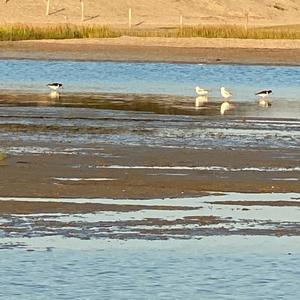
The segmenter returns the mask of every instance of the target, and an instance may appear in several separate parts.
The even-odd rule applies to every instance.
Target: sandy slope
[[[128,8],[132,7],[133,21],[134,26],[143,27],[170,26],[178,25],[179,21],[179,16],[183,15],[184,24],[217,23],[234,23],[245,24],[246,20],[245,16],[245,12],[249,12],[249,24],[255,25],[266,24],[294,24],[300,22],[300,0],[294,0],[195,0],[109,0],[84,0],[85,10],[85,23],[90,23],[109,24],[117,26],[126,26]],[[81,22],[81,10],[80,1],[68,0],[50,0],[50,15],[46,17],[46,0],[8,0],[5,4],[5,0],[1,0],[0,5],[0,23],[9,23],[13,22],[30,23],[44,23]]]
[[[231,63],[254,64],[295,65],[300,66],[300,40],[256,40],[222,39],[186,38],[181,39],[171,38],[149,38],[121,37],[112,39],[48,40],[28,41],[0,42],[0,59],[6,59],[10,58],[19,59],[51,59],[68,60],[117,61],[137,61],[144,62],[146,61],[198,63]]]

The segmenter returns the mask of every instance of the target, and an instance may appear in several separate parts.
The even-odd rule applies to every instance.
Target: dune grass
[[[255,27],[245,28],[244,26],[232,25],[226,25],[222,26],[218,25],[207,25],[205,26],[186,26],[182,28],[167,29],[159,31],[151,31],[133,30],[125,32],[125,34],[123,30],[122,34],[133,36],[148,37],[177,37],[188,38],[192,37],[215,38],[227,38],[250,39],[300,39],[300,26],[295,28],[283,27]]]
[[[193,37],[216,38],[228,38],[251,39],[300,39],[300,25],[267,27],[251,27],[247,28],[237,25],[216,25],[190,26],[156,29],[114,29],[108,26],[92,25],[77,25],[67,24],[48,26],[32,26],[19,24],[17,25],[4,25],[0,26],[0,41],[34,40],[45,39],[62,39],[85,38],[113,38],[122,36],[149,37],[179,37],[188,38]]]
[[[69,25],[43,26],[32,26],[20,24],[16,25],[4,25],[0,26],[0,40],[3,41],[31,40],[50,39],[63,39],[86,38],[105,38],[118,37],[117,32],[113,30],[106,26],[83,26]]]

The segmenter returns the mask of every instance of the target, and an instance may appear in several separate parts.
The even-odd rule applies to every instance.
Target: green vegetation
[[[253,39],[300,39],[300,25],[265,27],[253,27],[245,28],[245,26],[235,25],[214,25],[192,26],[185,26],[181,28],[176,27],[172,28],[155,29],[134,29],[130,30],[118,29],[114,29],[107,26],[93,25],[75,25],[67,24],[51,26],[33,26],[18,24],[20,25],[4,25],[0,26],[0,41],[31,40],[44,39],[62,39],[85,38],[113,38],[122,36],[151,37],[181,37],[185,38],[194,37],[217,38],[230,38]]]
[[[106,26],[84,26],[68,25],[46,26],[42,27],[36,26],[31,26],[19,24],[20,25],[4,25],[0,26],[0,40],[3,41],[31,40],[50,39],[62,39],[85,38],[104,38],[115,37],[119,36],[115,31]]]
[[[5,153],[1,152],[0,153],[0,161],[1,161],[7,158],[7,155]]]
[[[193,37],[216,38],[228,38],[251,39],[300,39],[300,26],[288,27],[252,27],[246,28],[245,26],[231,25],[207,25],[205,26],[186,26],[182,28],[167,29],[158,31],[149,31],[135,30],[127,31],[125,35],[144,37],[181,37],[186,38]],[[124,36],[124,32],[122,32]]]

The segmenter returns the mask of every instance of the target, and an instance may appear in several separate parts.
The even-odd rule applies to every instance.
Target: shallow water
[[[0,279],[1,289],[0,294],[5,299],[41,299],[41,294],[44,299],[109,299],[203,299],[299,299],[298,286],[300,273],[297,267],[300,262],[300,243],[299,236],[285,236],[277,237],[265,235],[216,235],[212,236],[200,235],[170,237],[166,240],[162,239],[165,226],[159,226],[161,238],[154,240],[146,238],[121,238],[126,235],[127,226],[111,226],[110,235],[114,232],[119,233],[119,238],[89,236],[89,232],[102,227],[95,223],[89,228],[85,222],[128,220],[154,218],[174,219],[189,215],[189,211],[157,211],[145,210],[140,212],[126,213],[117,213],[109,212],[81,215],[42,214],[13,216],[15,225],[19,223],[9,237],[2,235],[0,245]],[[230,193],[228,194],[215,194],[199,198],[177,199],[127,200],[92,199],[49,199],[2,197],[0,200],[51,201],[86,203],[99,203],[194,206],[199,206],[198,212],[192,211],[192,215],[218,215],[224,218],[232,218],[232,226],[242,229],[246,227],[259,230],[272,229],[276,220],[288,226],[299,224],[300,217],[298,207],[265,207],[257,206],[243,212],[238,206],[209,205],[206,201],[231,200],[242,200],[299,201],[299,193],[267,194],[252,194]],[[42,220],[73,222],[73,226],[79,221],[77,238],[74,238],[74,228],[70,224],[63,230],[56,232],[43,226]],[[146,227],[153,228],[153,226],[133,226],[133,233]],[[1,224],[8,224],[8,215],[1,220]],[[269,224],[259,224],[260,220],[270,220]],[[282,215],[289,216],[290,225]],[[193,230],[191,226],[184,226],[185,230]],[[65,234],[69,231],[73,231],[73,237]],[[237,224],[245,218],[249,222]],[[172,228],[180,228],[173,224]]]
[[[224,194],[218,193],[200,197],[190,198],[153,199],[143,200],[118,199],[55,198],[0,197],[0,202],[15,201],[13,205],[18,205],[18,201],[30,202],[33,207],[35,202],[54,203],[94,203],[106,205],[114,205],[112,209],[87,213],[42,213],[3,215],[0,224],[0,232],[3,237],[15,238],[20,237],[53,236],[62,235],[68,238],[70,231],[75,230],[72,234],[80,238],[91,239],[95,238],[122,239],[193,239],[213,235],[234,235],[238,234],[261,235],[300,235],[300,213],[299,202],[300,198],[298,193],[276,193],[272,194],[264,193],[253,194],[241,193],[230,193]],[[225,204],[229,201],[240,201],[236,204]],[[132,209],[124,210],[123,205],[129,205]],[[247,201],[255,201],[255,205],[247,205]],[[137,205],[141,205],[142,209],[133,209]],[[278,206],[277,201],[283,203]],[[279,233],[275,230],[284,230]],[[223,203],[214,203],[220,201]]]
[[[1,250],[0,255],[6,259],[0,259],[0,278],[1,290],[0,295],[7,299],[46,299],[200,299],[237,299],[241,300],[264,299],[299,299],[299,281],[300,241],[298,237],[267,238],[257,237],[230,237],[218,238],[212,237],[201,240],[187,241],[156,241],[146,242],[142,241],[126,242],[115,241],[109,243],[101,241],[79,241],[75,239],[29,239],[27,249],[37,251],[11,250]],[[60,245],[54,249],[50,247],[54,245]]]
[[[299,105],[287,112],[275,107],[267,111],[264,117],[248,117],[242,113],[225,117],[220,117],[216,102],[213,116],[184,115],[179,112],[175,115],[127,110],[76,108],[36,107],[2,107],[0,114],[0,138],[4,140],[43,141],[47,142],[51,140],[63,142],[82,143],[99,143],[104,142],[121,144],[173,147],[205,148],[210,147],[243,147],[300,148],[300,123],[298,118],[300,110],[300,100]],[[277,114],[281,112],[298,119],[275,118],[267,114]]]
[[[0,103],[1,107],[0,118],[0,139],[44,141],[52,140],[85,143],[89,141],[93,143],[103,142],[166,147],[269,147],[278,148],[285,147],[298,148],[300,144],[300,67],[224,65],[208,65],[149,63],[86,62],[60,61],[12,60],[0,60],[0,66],[2,73]],[[223,116],[219,116],[222,100],[219,91],[220,84],[230,88],[233,94],[233,108]],[[258,105],[254,93],[262,89],[271,89],[275,92],[270,97],[273,106],[265,108]],[[49,98],[46,84],[52,81],[62,81],[65,88],[60,98],[56,99]],[[196,106],[194,87],[198,84],[210,90],[209,101]],[[19,130],[12,131],[10,126],[19,125]],[[11,131],[8,137],[2,130]],[[15,94],[18,91],[26,94]],[[4,90],[10,90],[9,95]]]
[[[211,96],[219,97],[219,86],[225,86],[231,89],[235,99],[241,101],[255,99],[254,93],[263,89],[270,89],[274,91],[274,97],[300,100],[299,86],[300,82],[300,67],[270,66],[214,65],[150,63],[91,62],[18,60],[0,60],[1,78],[0,89],[5,89],[27,91],[47,91],[46,84],[50,82],[63,82],[67,92],[100,92],[170,94],[190,96],[194,95],[194,86],[199,85],[212,91]]]
[[[299,299],[298,286],[300,273],[297,267],[300,262],[300,243],[299,236],[281,236],[233,235],[195,236],[175,236],[167,240],[142,238],[121,238],[126,232],[126,227],[111,226],[111,232],[119,233],[119,238],[99,237],[89,237],[89,231],[96,230],[96,224],[89,228],[84,221],[93,222],[101,220],[110,220],[116,222],[123,218],[129,220],[153,217],[159,217],[169,219],[183,217],[189,211],[155,212],[141,212],[116,214],[111,212],[84,215],[64,216],[57,214],[23,215],[13,216],[16,225],[18,218],[23,223],[12,232],[10,237],[1,236],[0,265],[1,296],[5,299],[41,299],[41,295],[45,299],[111,299],[200,299]],[[231,216],[235,222],[242,218],[255,219],[245,224],[234,224],[235,228],[254,227],[259,230],[269,228],[266,224],[259,226],[259,219],[269,219],[273,222],[282,215],[290,215],[290,220],[297,223],[300,219],[299,210],[295,207],[287,208],[255,207],[249,211],[243,211],[235,206],[227,208],[220,205],[210,209],[205,203],[209,201],[241,199],[246,200],[262,198],[270,201],[299,199],[299,194],[244,194],[234,193],[225,195],[212,195],[200,198],[184,199],[122,200],[94,199],[57,199],[55,201],[78,202],[116,203],[125,204],[135,203],[181,205],[202,206],[198,213],[212,215]],[[58,233],[42,226],[42,219],[70,222],[82,224],[78,230],[77,238],[65,234],[75,229],[70,226]],[[52,201],[56,199],[26,199],[14,198],[16,200],[39,201]],[[21,236],[24,229],[29,231],[27,235]],[[139,226],[133,230],[137,232],[144,227]],[[165,226],[160,226],[161,235]],[[0,200],[7,201],[11,197]],[[36,226],[32,221],[37,220]],[[185,226],[186,231],[191,227]],[[5,220],[0,221],[5,225]]]

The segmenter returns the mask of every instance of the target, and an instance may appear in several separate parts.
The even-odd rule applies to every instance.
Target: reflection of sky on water
[[[0,138],[4,140],[43,141],[48,142],[52,140],[57,141],[83,143],[95,143],[104,142],[122,144],[170,147],[192,147],[196,148],[219,147],[246,147],[250,148],[261,147],[284,148],[288,147],[293,148],[299,148],[300,133],[299,128],[300,102],[295,101],[284,107],[275,105],[270,109],[259,111],[255,103],[251,105],[244,103],[236,104],[236,110],[232,116],[220,116],[216,102],[215,104],[214,115],[208,116],[184,115],[180,112],[176,115],[171,115],[128,110],[119,110],[80,108],[44,107],[1,107],[0,123],[5,125],[10,124],[19,124],[23,126],[39,126],[39,130],[0,132]],[[59,133],[49,130],[52,126],[63,126]],[[66,128],[78,128],[83,129],[77,132],[66,130]],[[102,128],[105,132],[92,132],[98,128]],[[281,119],[271,119],[270,117],[275,115]],[[298,118],[296,119],[283,119],[283,117]],[[249,119],[249,115],[256,116]],[[110,100],[105,100],[108,104]],[[194,106],[193,101],[190,106]]]
[[[234,236],[208,236],[201,239],[179,240],[181,239],[157,240],[150,241],[137,239],[121,240],[116,239],[108,240],[104,239],[84,240],[70,237],[66,238],[59,236],[36,237],[28,238],[14,238],[13,243],[22,242],[31,247],[37,250],[43,250],[47,247],[52,247],[69,250],[77,250],[81,251],[90,250],[110,250],[117,251],[132,250],[143,251],[162,250],[169,251],[176,250],[177,254],[184,254],[196,252],[206,254],[210,253],[214,255],[218,253],[223,255],[236,254],[250,254],[263,255],[284,254],[288,252],[292,252],[300,255],[300,237],[296,236],[290,237],[285,236],[281,237],[261,236]],[[7,243],[13,240],[8,238],[2,238],[1,243]]]
[[[284,221],[291,222],[300,222],[300,207],[294,206],[286,207],[288,206],[261,206],[257,205],[253,206],[224,205],[207,203],[210,202],[223,201],[300,201],[300,194],[296,193],[227,193],[218,195],[214,194],[202,197],[188,198],[183,198],[140,200],[134,200],[126,199],[122,200],[112,199],[97,199],[71,198],[67,199],[61,198],[30,198],[8,197],[0,197],[0,201],[4,201],[10,199],[18,201],[28,201],[32,202],[37,201],[48,202],[92,203],[127,205],[144,205],[181,206],[194,207],[197,209],[189,210],[157,210],[145,209],[133,212],[107,211],[90,214],[61,215],[53,214],[56,219],[63,222],[78,221],[96,222],[101,221],[134,220],[141,220],[147,218],[159,218],[167,220],[173,220],[182,218],[188,216],[218,216],[222,218],[226,218],[230,217],[236,220],[248,219],[251,220],[268,220],[276,222]],[[49,216],[52,220],[51,214],[47,214],[46,220]],[[250,210],[241,210],[246,207]]]
[[[1,250],[1,254],[6,258],[0,260],[0,272],[1,294],[6,299],[21,299],[28,300],[47,299],[115,299],[237,299],[241,300],[264,299],[298,299],[299,283],[300,241],[300,237],[236,237],[209,237],[199,240],[182,241],[178,240],[158,241],[118,241],[92,240],[84,241],[76,239],[66,239],[58,237],[16,239],[14,242],[24,243],[27,250],[36,251],[12,250]],[[10,239],[1,239],[3,243],[11,243]]]
[[[211,95],[219,98],[219,86],[225,86],[231,89],[235,99],[242,101],[255,99],[254,93],[262,89],[272,89],[275,97],[280,97],[299,100],[300,96],[299,86],[300,80],[300,67],[268,66],[224,65],[170,64],[160,63],[136,63],[102,62],[46,61],[22,60],[0,60],[1,78],[0,88],[33,91],[47,91],[46,84],[53,81],[60,81],[64,83],[66,92],[116,92],[168,94],[189,95],[195,95],[194,86],[199,85],[213,91]]]

